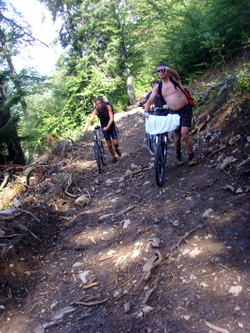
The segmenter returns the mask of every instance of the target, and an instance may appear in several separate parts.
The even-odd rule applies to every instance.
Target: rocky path
[[[122,157],[113,165],[110,157],[102,173],[98,175],[92,158],[91,135],[86,135],[83,142],[76,143],[65,159],[57,164],[41,189],[23,196],[22,205],[15,220],[28,228],[39,240],[27,232],[13,241],[2,256],[1,267],[2,274],[1,279],[2,288],[0,302],[0,333],[44,333],[67,333],[86,332],[90,333],[161,332],[229,332],[238,333],[250,331],[250,260],[249,241],[250,233],[249,186],[248,169],[236,168],[242,161],[243,151],[249,148],[246,136],[239,139],[236,127],[231,138],[232,142],[223,149],[224,139],[228,140],[222,129],[213,133],[206,131],[193,137],[198,165],[190,168],[187,164],[187,155],[183,146],[183,153],[186,164],[176,168],[174,148],[170,143],[165,182],[161,189],[156,185],[154,178],[153,160],[144,146],[145,122],[140,118],[141,108],[116,115]],[[85,195],[85,202],[76,203],[76,198]]]

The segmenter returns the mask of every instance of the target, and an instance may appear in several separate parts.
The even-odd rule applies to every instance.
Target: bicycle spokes
[[[157,185],[162,186],[164,181],[165,166],[166,158],[166,145],[164,141],[163,140],[159,140],[156,147],[155,158],[155,177]]]

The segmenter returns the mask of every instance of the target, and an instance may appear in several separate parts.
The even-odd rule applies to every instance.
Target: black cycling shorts
[[[111,126],[110,126],[108,130],[103,130],[103,134],[105,138],[106,141],[110,140],[112,136],[112,139],[117,139],[118,137],[117,131],[116,128],[114,121]]]
[[[188,127],[190,128],[192,124],[192,109],[189,103],[181,109],[179,110],[173,110],[169,109],[169,113],[172,114],[178,114],[180,117],[180,126],[177,130],[177,131],[180,130],[181,127]]]

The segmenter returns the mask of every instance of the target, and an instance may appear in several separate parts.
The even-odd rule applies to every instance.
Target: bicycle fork
[[[164,164],[166,163],[167,153],[167,135],[162,134],[156,135],[155,141],[156,140],[155,144],[158,145],[156,144],[160,141],[162,141],[164,145]]]

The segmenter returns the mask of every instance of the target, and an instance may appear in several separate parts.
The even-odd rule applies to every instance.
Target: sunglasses
[[[157,69],[157,71],[158,73],[162,71],[163,75],[165,72],[165,68],[161,69]]]

